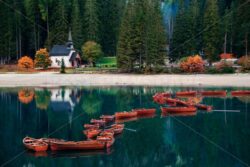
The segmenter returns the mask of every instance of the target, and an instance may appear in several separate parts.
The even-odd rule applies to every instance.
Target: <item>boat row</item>
[[[175,95],[177,97],[193,97],[197,96],[210,97],[223,97],[227,96],[227,91],[225,90],[213,90],[211,91],[185,91],[177,92],[174,94],[173,94],[169,92],[156,93],[153,97],[154,101],[158,101],[156,102],[161,103],[161,99],[168,98],[169,98],[173,95]],[[238,90],[236,91],[231,91],[231,96],[250,96],[250,90]]]

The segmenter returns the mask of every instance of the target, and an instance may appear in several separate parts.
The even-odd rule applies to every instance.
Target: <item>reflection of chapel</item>
[[[65,67],[78,67],[80,64],[81,59],[79,54],[74,48],[72,38],[71,31],[69,31],[68,42],[64,45],[54,45],[51,50],[49,54],[52,62],[51,67],[54,68],[60,68],[62,60],[63,58],[65,65]]]
[[[78,90],[76,89],[52,89],[51,92],[51,98],[50,107],[53,112],[64,113],[68,113],[69,115],[69,122],[71,125],[73,115],[74,107],[79,103],[80,99],[80,95]]]

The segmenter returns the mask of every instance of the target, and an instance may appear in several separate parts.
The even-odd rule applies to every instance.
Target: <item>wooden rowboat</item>
[[[94,138],[95,137],[99,135],[100,132],[101,134],[101,130],[99,129],[86,129],[88,130],[84,130],[83,132],[86,136],[88,139]]]
[[[90,122],[94,124],[99,124],[97,125],[104,126],[106,123],[106,121],[101,119],[97,120],[99,119],[91,119],[91,121]]]
[[[117,119],[116,118],[115,123],[119,124],[122,123],[128,122],[137,121],[138,119],[138,117],[131,117],[131,118]]]
[[[106,122],[110,122],[114,121],[115,116],[113,115],[102,115],[100,118]]]
[[[227,91],[223,90],[218,90],[220,91],[201,91],[201,95],[204,96],[226,96],[227,95]]]
[[[115,124],[111,125],[111,128],[109,129],[113,130],[115,135],[120,134],[123,132],[124,128],[124,124]]]
[[[112,146],[115,141],[115,138],[112,136],[97,136],[97,141],[105,142],[106,143],[106,147],[109,148]]]
[[[231,96],[250,96],[250,90],[239,90],[237,91],[231,91]]]
[[[115,132],[114,134],[114,130],[110,129],[106,129],[100,133],[99,136],[114,136]]]
[[[106,142],[103,142],[95,140],[88,140],[86,141],[80,141],[76,142],[72,141],[68,141],[62,142],[64,141],[55,142],[51,142],[51,146],[50,146],[52,151],[65,150],[98,150],[105,149],[106,147]]]
[[[26,148],[33,151],[38,152],[46,151],[48,149],[48,145],[47,143],[40,140],[29,137],[25,137],[23,140],[23,143]]]
[[[66,141],[62,139],[52,138],[42,138],[37,140],[41,141],[40,140],[48,144],[49,146],[51,142],[60,141]]]
[[[179,97],[185,97],[196,96],[197,92],[195,91],[185,91],[181,92],[176,92],[176,96]]]
[[[137,112],[132,111],[130,112],[119,112],[115,113],[115,118],[118,119],[132,118],[137,116]]]
[[[195,116],[196,114],[196,112],[185,112],[171,113],[162,112],[161,115],[161,117],[178,116],[186,117],[189,116]]]
[[[196,112],[197,110],[197,108],[195,107],[171,107],[167,108],[161,108],[162,112],[165,113],[163,112],[168,113],[175,113],[190,112]]]
[[[84,128],[87,129],[99,129],[100,127],[100,125],[98,124],[84,124]]]
[[[146,109],[142,108],[144,109],[134,109],[131,111],[136,112],[137,112],[137,116],[150,115],[155,114],[156,110],[157,109],[151,108],[153,109]]]
[[[212,108],[214,107],[202,104],[197,104],[194,106],[198,108],[197,109],[201,110],[212,111]]]

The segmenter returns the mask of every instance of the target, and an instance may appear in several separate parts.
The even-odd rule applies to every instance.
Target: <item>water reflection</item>
[[[91,118],[97,118],[103,114],[112,114],[118,111],[126,111],[136,108],[158,108],[157,115],[149,118],[141,118],[134,120],[127,120],[126,124],[126,128],[136,130],[136,132],[125,130],[123,134],[117,138],[112,151],[110,153],[102,152],[93,153],[85,152],[58,153],[36,154],[30,152],[23,154],[7,166],[120,166],[223,166],[244,166],[243,164],[194,133],[175,120],[175,118],[191,127],[245,162],[250,163],[249,156],[250,145],[249,142],[250,136],[248,106],[248,101],[246,98],[216,97],[194,98],[189,100],[209,105],[213,105],[215,110],[224,110],[221,112],[214,111],[210,113],[200,111],[194,115],[168,115],[161,118],[160,113],[159,106],[152,102],[152,95],[157,92],[166,91],[174,92],[184,90],[186,88],[170,87],[165,88],[157,87],[103,87],[97,88],[64,87],[60,88],[46,88],[4,89],[0,90],[0,104],[1,108],[0,123],[1,142],[0,164],[6,161],[24,150],[21,140],[27,135],[34,137],[46,137],[52,133],[51,137],[62,138],[68,140],[81,140],[85,139],[82,133],[84,123],[89,123]],[[33,91],[33,96],[32,100],[20,100],[18,92],[26,90],[23,97],[31,97]],[[240,110],[240,113],[230,112],[225,112],[229,110]],[[203,89],[201,88],[191,88],[194,89]]]

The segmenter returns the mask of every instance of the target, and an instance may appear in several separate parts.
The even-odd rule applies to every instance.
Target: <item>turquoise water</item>
[[[165,166],[194,166],[211,167],[215,166],[236,167],[247,166],[250,162],[250,97],[234,98],[229,96],[225,98],[196,98],[204,104],[213,105],[215,110],[227,110],[221,111],[206,112],[198,111],[196,115],[190,116],[175,116],[161,117],[159,106],[152,102],[152,95],[157,92],[166,91],[193,90],[200,90],[205,88],[151,87],[67,87],[64,88],[30,88],[0,89],[0,131],[1,135],[0,142],[0,164],[8,166],[42,167],[47,166],[63,167],[78,166],[110,166],[114,167],[131,166],[154,166],[158,167]],[[22,144],[22,140],[26,135],[39,138],[48,136],[70,140],[84,140],[83,129],[82,125],[89,122],[91,118],[97,118],[103,114],[112,114],[118,111],[124,111],[141,107],[147,108],[152,107],[157,108],[157,117],[140,119],[124,123],[127,128],[133,130],[125,130],[123,134],[117,137],[114,145],[111,150],[107,151],[89,152],[50,152],[43,154],[36,154],[25,150]],[[233,88],[212,88],[230,90]]]

